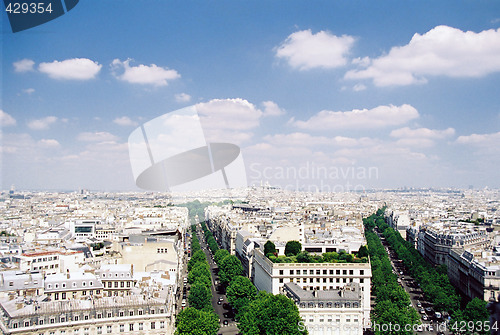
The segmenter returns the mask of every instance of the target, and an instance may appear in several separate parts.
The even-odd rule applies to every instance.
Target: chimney
[[[67,279],[70,279],[70,273],[68,268],[67,271]]]

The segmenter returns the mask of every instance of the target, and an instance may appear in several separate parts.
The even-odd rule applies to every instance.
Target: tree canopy
[[[188,307],[180,312],[177,316],[176,323],[176,328],[175,335],[216,335],[220,327],[218,320],[218,316],[214,313],[200,310],[198,310],[192,307]]]
[[[307,334],[307,330],[302,330],[300,326],[301,318],[297,307],[292,300],[283,295],[274,295],[264,292],[259,292],[257,298],[251,302],[245,312],[241,317],[239,323],[239,329],[246,335],[275,334],[285,334],[290,335],[303,334]]]
[[[264,255],[273,254],[275,254],[277,252],[276,249],[275,244],[271,241],[268,240],[264,245]]]
[[[293,241],[288,241],[285,246],[285,255],[288,256],[294,256],[298,254],[301,251],[302,247],[301,243],[298,241],[297,241],[291,240]]]
[[[228,287],[226,292],[228,300],[235,309],[239,312],[243,311],[246,306],[257,296],[257,290],[249,278],[242,276],[238,276],[233,279]]]
[[[243,268],[240,261],[236,256],[232,255],[228,255],[221,260],[219,264],[219,277],[222,284],[227,285],[231,282],[232,279],[243,274]]]

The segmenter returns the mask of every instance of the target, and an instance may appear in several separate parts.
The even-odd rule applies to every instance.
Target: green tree
[[[291,240],[293,241],[288,241],[285,246],[285,255],[288,256],[294,256],[298,254],[301,251],[302,247],[301,243],[298,241],[297,241]]]
[[[228,285],[235,277],[243,275],[243,268],[240,261],[236,256],[232,255],[228,255],[221,260],[219,266],[219,276],[220,280],[223,285]]]
[[[300,327],[302,319],[299,314],[298,308],[292,300],[281,294],[275,295],[263,292],[260,292],[255,300],[251,302],[245,312],[241,317],[239,323],[239,328],[243,334],[248,335],[273,334],[285,334],[290,335],[307,334],[307,330]]]
[[[199,281],[195,281],[191,287],[189,293],[188,297],[188,301],[190,306],[200,310],[205,309],[209,309],[211,306],[211,293],[210,288],[206,286],[203,282]]]
[[[227,250],[223,249],[218,249],[214,255],[214,259],[217,264],[219,264],[221,260],[230,254]]]
[[[198,280],[200,280],[204,282],[208,286],[212,285],[211,284],[211,277],[210,268],[207,262],[200,262],[195,264],[188,274],[188,282],[191,284]]]
[[[216,335],[220,327],[218,320],[218,316],[214,312],[208,311],[204,311],[198,310],[192,307],[188,307],[180,312],[177,316],[176,323],[176,328],[175,335]]]
[[[276,249],[275,244],[271,241],[268,240],[264,245],[264,255],[266,255],[266,256],[271,253],[271,254],[275,254],[276,253]]]
[[[313,260],[310,254],[306,251],[301,251],[301,252],[297,254],[296,258],[298,263],[311,263]]]
[[[232,280],[226,291],[227,297],[232,306],[236,309],[239,313],[243,311],[246,306],[252,301],[254,300],[257,295],[257,290],[250,280],[246,277],[242,276],[238,276]]]
[[[190,271],[198,262],[202,262],[202,263],[206,262],[206,257],[205,253],[201,250],[197,250],[192,256],[188,263],[188,271]]]
[[[360,247],[358,251],[357,256],[358,258],[367,257],[368,255],[368,249],[366,245],[364,245]]]

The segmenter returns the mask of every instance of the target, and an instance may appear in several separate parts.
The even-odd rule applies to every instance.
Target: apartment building
[[[29,300],[21,298],[0,302],[0,328],[3,334],[44,335],[86,335],[109,334],[163,334],[172,334],[174,329],[173,318],[166,304],[164,299],[147,297],[143,295],[115,297],[106,297],[97,299],[55,301]]]
[[[363,335],[363,320],[364,316],[363,301],[363,295],[358,283],[349,283],[338,289],[323,291],[306,291],[293,281],[285,284],[283,290],[284,294],[295,302],[298,308],[301,317],[303,321],[298,327],[307,329],[310,335]]]
[[[80,251],[73,251],[61,249],[57,250],[47,250],[41,249],[32,251],[25,252],[18,256],[14,257],[15,261],[19,263],[19,270],[23,272],[38,272],[46,274],[46,275],[60,273],[64,273],[68,270],[73,271],[77,269],[79,264],[84,264],[84,253]]]
[[[331,291],[340,289],[351,283],[355,283],[359,285],[359,290],[362,296],[363,316],[364,320],[369,320],[370,306],[370,297],[371,267],[369,263],[274,263],[265,256],[259,248],[254,250],[252,281],[253,281],[258,290],[263,290],[270,293],[277,294],[284,292],[284,285],[287,283],[295,283],[301,288],[307,291]]]

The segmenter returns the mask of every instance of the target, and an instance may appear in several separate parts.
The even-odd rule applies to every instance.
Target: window
[[[53,318],[50,319],[50,324],[54,324],[55,323],[55,319]]]
[[[124,281],[120,282],[120,287],[123,288],[124,286],[124,282],[122,282]]]
[[[279,282],[282,283],[283,283],[283,278],[279,278]]]
[[[290,275],[294,275],[294,270],[290,270]]]
[[[89,333],[89,328],[84,328],[84,335],[88,335]]]
[[[329,270],[329,274],[332,275],[334,275],[334,270]]]
[[[364,278],[360,278],[360,283],[364,283]]]
[[[336,271],[336,275],[340,275],[340,271],[338,268]]]
[[[153,309],[151,309],[150,314],[155,314],[155,310]]]
[[[120,317],[123,317],[124,316],[124,312],[122,311],[120,311],[119,314]]]
[[[143,323],[139,323],[139,330],[143,330]]]
[[[321,274],[321,270],[316,270],[316,275],[320,275]]]
[[[342,274],[343,272],[343,275],[347,275],[347,270],[343,270]]]
[[[84,320],[88,320],[89,319],[89,315],[84,315]]]
[[[127,283],[127,287],[130,288],[131,286],[131,284],[129,280]]]
[[[354,271],[353,270],[349,270],[349,275],[353,275],[354,273]]]
[[[299,268],[297,271],[297,275],[300,275],[301,274],[301,270]]]
[[[42,319],[40,319],[38,323],[39,325],[43,325],[44,324],[44,320]]]
[[[109,325],[107,327],[107,333],[112,333],[112,327],[113,326]]]
[[[85,287],[86,286],[86,282],[84,282],[86,281],[82,282],[82,286]]]
[[[61,295],[61,299],[66,299],[66,294],[64,291]]]
[[[326,275],[327,274],[327,270],[323,270],[323,275]]]
[[[62,288],[66,288],[66,283],[62,283]]]
[[[108,312],[107,317],[110,318],[112,317],[112,313],[110,312]]]
[[[60,322],[62,323],[66,321],[64,316],[60,317]]]
[[[311,275],[315,274],[314,273],[314,270],[310,270],[309,273]]]
[[[120,324],[119,326],[119,330],[120,332],[124,332],[124,324]]]
[[[29,327],[30,326],[30,322],[29,321],[25,321],[24,323],[24,327]]]
[[[143,310],[139,309],[141,310],[138,310],[138,314],[141,315],[143,315]]]
[[[74,316],[74,321],[78,321],[79,320],[79,316],[77,315]]]
[[[282,275],[284,274],[284,270],[279,270],[279,274]]]
[[[155,329],[155,322],[151,322],[151,329]]]
[[[133,316],[134,314],[134,312],[133,311],[129,311],[129,316]]]
[[[84,296],[86,296],[86,292],[84,289],[82,292],[83,297]]]
[[[165,328],[165,322],[164,321],[160,321],[160,328]]]
[[[129,331],[133,331],[134,329],[134,324],[132,323],[130,324],[129,325]]]
[[[364,270],[360,270],[360,275],[364,275]]]
[[[101,319],[102,318],[102,314],[100,313],[98,313],[97,316],[98,319]]]
[[[102,334],[102,326],[97,326],[97,334]]]

